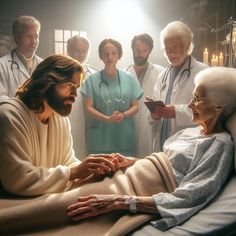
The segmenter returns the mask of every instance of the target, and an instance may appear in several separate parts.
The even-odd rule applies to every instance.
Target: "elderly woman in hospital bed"
[[[68,214],[74,220],[80,220],[120,209],[130,211],[137,213],[144,213],[160,215],[160,218],[152,221],[152,224],[158,228],[167,229],[186,220],[206,205],[217,193],[229,175],[232,169],[233,151],[233,144],[230,136],[225,129],[225,123],[230,114],[235,110],[236,102],[236,70],[223,68],[211,68],[203,71],[198,74],[195,79],[195,87],[192,100],[190,101],[189,106],[192,110],[192,121],[200,125],[198,127],[186,129],[179,132],[167,140],[164,147],[164,152],[171,164],[173,172],[173,179],[176,185],[174,191],[170,193],[155,193],[151,196],[100,195],[91,195],[83,197],[78,197],[78,201],[68,207]],[[139,166],[139,161],[135,163]]]
[[[89,182],[73,190],[60,194],[55,194],[40,197],[32,202],[0,211],[0,232],[9,229],[13,224],[15,229],[36,228],[41,226],[69,224],[70,220],[78,221],[76,231],[78,235],[87,231],[87,235],[124,235],[143,223],[151,221],[152,225],[161,230],[166,230],[185,221],[198,212],[212,200],[220,190],[233,169],[233,143],[230,136],[225,127],[226,122],[236,107],[236,69],[215,67],[206,69],[198,73],[195,79],[195,88],[189,106],[192,110],[192,121],[200,126],[194,128],[190,128],[180,131],[166,141],[163,153],[154,153],[142,159],[137,160],[134,165],[124,170],[119,170],[111,177],[107,177],[99,182]]]

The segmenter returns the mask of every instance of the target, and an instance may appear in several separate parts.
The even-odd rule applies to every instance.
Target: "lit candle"
[[[211,66],[215,66],[215,55],[213,53],[211,61]]]
[[[235,37],[233,39],[233,44],[232,42],[233,45],[234,55],[236,58],[236,32],[233,33],[235,33]]]
[[[208,51],[206,47],[203,53],[203,63],[208,64]]]
[[[219,56],[219,66],[223,66],[224,65],[223,60],[223,53],[221,52]]]
[[[215,66],[218,66],[218,56],[216,56],[215,61]]]

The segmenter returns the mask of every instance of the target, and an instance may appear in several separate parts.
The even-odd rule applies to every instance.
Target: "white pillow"
[[[236,112],[234,112],[230,117],[226,123],[226,127],[229,132],[230,132],[233,139],[234,145],[234,158],[235,172],[236,170]]]

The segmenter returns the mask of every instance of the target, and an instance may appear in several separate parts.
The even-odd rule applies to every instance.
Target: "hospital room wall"
[[[159,43],[159,34],[161,29],[169,22],[173,20],[182,20],[188,24],[194,30],[195,40],[195,49],[194,53],[197,58],[201,60],[201,53],[204,47],[208,45],[212,45],[216,46],[224,36],[226,32],[217,35],[210,33],[210,30],[203,19],[207,19],[207,23],[210,27],[215,28],[225,23],[230,16],[235,17],[236,12],[235,5],[235,0],[228,0],[224,1],[216,0],[201,0],[197,1],[189,0],[148,0],[144,1],[140,0],[135,1],[146,17],[144,26],[136,31],[132,29],[138,26],[134,24],[124,32],[114,32],[114,29],[108,28],[108,23],[102,9],[105,1],[114,1],[112,0],[53,0],[1,0],[0,15],[0,28],[3,24],[7,29],[10,35],[10,28],[13,20],[20,15],[32,15],[39,19],[42,25],[40,37],[40,44],[37,52],[43,59],[54,52],[54,29],[59,29],[82,30],[86,31],[91,42],[91,51],[89,63],[99,68],[103,65],[98,58],[97,49],[100,41],[107,37],[114,37],[121,41],[124,51],[124,55],[120,63],[120,67],[124,67],[132,62],[132,52],[130,46],[130,42],[133,36],[132,32],[140,33],[145,32],[149,33],[154,39],[155,46],[150,59],[155,63],[164,65],[167,63],[162,54]],[[125,27],[130,22],[126,22]],[[131,15],[132,9],[129,9]],[[216,41],[216,35],[218,38]]]

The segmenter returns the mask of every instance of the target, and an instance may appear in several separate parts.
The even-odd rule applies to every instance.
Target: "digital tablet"
[[[151,113],[155,112],[155,108],[158,106],[164,106],[166,105],[162,102],[164,101],[158,100],[160,101],[147,101],[143,103],[146,105],[150,112],[153,112]]]

